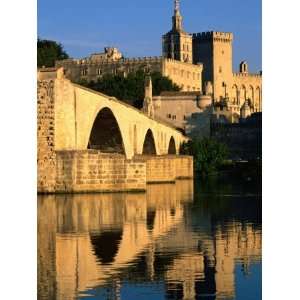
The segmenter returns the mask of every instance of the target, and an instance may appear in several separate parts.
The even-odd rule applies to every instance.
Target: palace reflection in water
[[[261,198],[251,189],[245,190],[239,185],[214,186],[204,185],[194,191],[194,181],[184,180],[171,184],[148,185],[146,193],[137,193],[69,195],[38,196],[38,299],[79,299],[91,297],[91,299],[201,299],[260,299],[260,278],[251,273],[252,266],[257,266],[260,272],[261,252]],[[239,285],[240,280],[254,280],[254,288],[250,289],[252,296]]]

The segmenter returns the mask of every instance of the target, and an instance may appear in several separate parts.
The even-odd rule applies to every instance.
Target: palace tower
[[[172,30],[163,36],[163,57],[178,60],[182,62],[193,63],[192,35],[188,34],[183,30],[182,19],[183,19],[180,12],[179,4],[179,0],[175,0],[174,14],[172,18]]]

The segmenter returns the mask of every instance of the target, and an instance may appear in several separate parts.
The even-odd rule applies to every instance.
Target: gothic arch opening
[[[240,105],[243,105],[247,98],[247,93],[246,88],[243,84],[240,90]]]
[[[149,128],[146,135],[143,146],[143,154],[150,155],[154,155],[158,154],[156,152],[155,143],[152,131]]]
[[[248,98],[250,99],[252,104],[253,104],[255,99],[254,98],[254,88],[251,84],[250,86],[250,94]]]
[[[116,153],[125,154],[123,141],[119,127],[117,121],[112,112],[109,108],[103,108],[98,114],[94,122],[91,132],[88,144],[88,149],[96,149],[106,153]]]
[[[255,104],[257,108],[257,111],[260,111],[261,109],[261,91],[259,87],[256,87],[255,96]]]
[[[233,102],[234,104],[238,104],[239,100],[239,96],[238,92],[239,93],[237,85],[233,85],[232,90],[233,88],[233,98],[234,96]]]
[[[171,137],[169,144],[168,150],[168,154],[176,154],[176,150],[175,141],[173,137]]]

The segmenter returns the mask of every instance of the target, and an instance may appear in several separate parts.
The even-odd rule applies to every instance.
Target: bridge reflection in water
[[[198,299],[198,296],[210,295],[210,299],[218,299],[222,297],[233,299],[235,295],[235,267],[238,260],[246,273],[250,265],[261,260],[261,229],[256,217],[251,222],[251,217],[246,221],[241,218],[224,219],[211,209],[205,201],[195,205],[194,197],[193,180],[184,180],[171,184],[148,185],[146,193],[132,194],[128,193],[110,194],[62,195],[38,196],[38,299],[73,299],[98,293],[101,297],[93,299],[126,299],[121,296],[123,283],[127,285],[131,283],[140,284],[150,283],[155,284],[162,294],[159,299]],[[134,299],[130,294],[127,299]]]

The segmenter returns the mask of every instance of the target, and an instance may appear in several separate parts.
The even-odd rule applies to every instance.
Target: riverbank
[[[218,167],[218,170],[206,176],[205,175],[205,180],[209,180],[213,178],[217,178],[224,181],[231,180],[236,180],[245,182],[252,182],[259,185],[261,188],[262,174],[262,160],[250,160],[248,161],[225,161],[222,165]],[[197,178],[201,177],[200,173],[196,171],[196,176]]]

